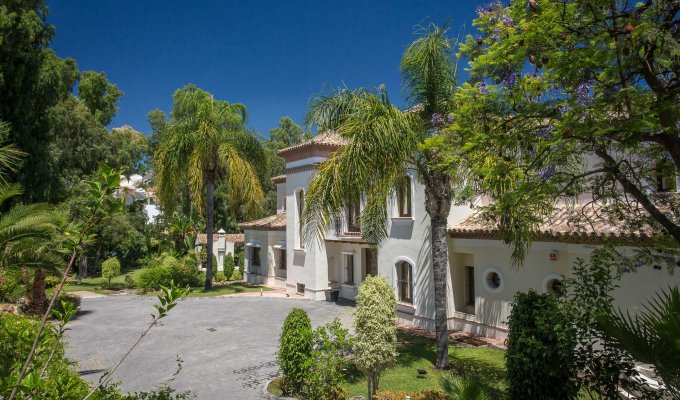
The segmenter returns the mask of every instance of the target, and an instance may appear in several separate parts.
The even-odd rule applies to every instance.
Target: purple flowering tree
[[[674,268],[680,242],[680,210],[673,195],[661,195],[658,190],[673,192],[680,165],[680,63],[677,56],[680,45],[680,3],[676,1],[629,2],[518,0],[505,5],[496,2],[479,7],[473,24],[478,30],[478,34],[468,36],[460,46],[460,56],[469,59],[470,81],[456,90],[453,123],[444,131],[449,132],[448,142],[440,144],[451,165],[469,171],[469,182],[480,194],[493,196],[495,203],[482,209],[482,216],[498,223],[504,238],[513,245],[515,263],[521,264],[531,241],[531,232],[551,213],[556,202],[576,198],[584,192],[592,193],[592,201],[583,207],[598,207],[599,216],[631,234],[647,233],[652,236],[649,249],[641,251],[639,257],[657,256],[667,260],[668,268]]]

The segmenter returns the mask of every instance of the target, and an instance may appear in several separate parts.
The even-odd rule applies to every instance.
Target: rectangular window
[[[413,302],[413,283],[412,266],[409,262],[401,261],[396,264],[397,270],[397,280],[398,298],[400,302],[412,304]]]
[[[305,290],[305,284],[303,284],[297,283],[297,288],[296,290],[298,294],[304,294]]]
[[[360,232],[360,225],[359,221],[360,213],[360,206],[358,203],[352,205],[348,207],[347,214],[347,232]]]
[[[279,269],[284,270],[286,270],[287,266],[286,259],[286,249],[280,249],[280,262]]]
[[[374,276],[378,276],[377,249],[367,248],[364,251],[365,269],[365,273],[364,278],[369,275]]]
[[[298,238],[298,249],[304,249],[303,233],[302,216],[304,209],[304,192],[305,191],[301,190],[297,192],[297,208],[298,216],[297,214],[298,220],[298,230],[297,234]]]
[[[260,248],[258,247],[252,246],[250,247],[251,251],[251,255],[250,257],[251,265],[254,266],[260,266]]]
[[[474,267],[468,265],[465,269],[465,304],[468,306],[475,306],[475,292],[474,271]]]
[[[349,284],[353,285],[354,283],[354,255],[352,254],[346,254],[344,255],[345,263],[345,278],[344,280],[345,284]]]
[[[411,179],[407,176],[403,178],[403,183],[397,187],[397,197],[398,215],[399,217],[408,218],[412,217],[412,209],[411,202],[412,204],[411,193]]]

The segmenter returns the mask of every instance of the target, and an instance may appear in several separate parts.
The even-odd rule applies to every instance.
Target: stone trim
[[[310,170],[314,170],[320,165],[317,163],[312,163],[314,164],[310,164],[286,169],[286,175]]]

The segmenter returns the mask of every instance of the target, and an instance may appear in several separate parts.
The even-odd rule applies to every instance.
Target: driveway
[[[189,298],[182,301],[162,320],[162,324],[153,328],[115,373],[111,381],[122,381],[121,389],[127,392],[148,391],[170,380],[177,368],[177,357],[183,360],[181,373],[169,384],[179,391],[189,390],[195,393],[198,399],[261,399],[261,391],[266,381],[277,375],[278,368],[275,361],[278,339],[284,319],[291,308],[300,307],[308,312],[313,326],[324,324],[338,316],[346,327],[351,325],[351,308],[329,303],[295,299],[241,296],[220,298]],[[69,324],[67,356],[78,363],[78,369],[84,378],[97,382],[103,370],[113,366],[139,337],[149,322],[156,298],[135,296],[112,296],[83,299],[81,314]]]

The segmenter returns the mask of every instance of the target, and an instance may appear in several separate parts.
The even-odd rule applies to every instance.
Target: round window
[[[484,286],[488,291],[493,293],[497,293],[501,291],[504,285],[502,273],[498,269],[494,268],[488,268],[484,273]]]
[[[558,274],[548,274],[543,280],[542,285],[542,289],[544,293],[551,293],[560,296],[564,294],[564,285],[563,281],[564,277]]]

